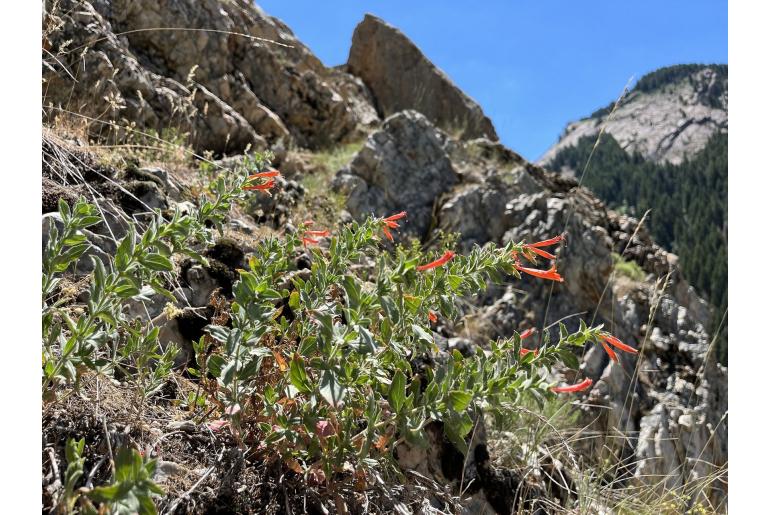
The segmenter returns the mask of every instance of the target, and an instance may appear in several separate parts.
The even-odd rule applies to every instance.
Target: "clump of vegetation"
[[[637,352],[597,327],[582,325],[571,335],[562,324],[559,339],[530,350],[521,346],[531,331],[493,342],[469,355],[439,351],[430,328],[439,318],[456,316],[455,298],[482,290],[488,282],[527,274],[546,280],[563,281],[555,268],[545,270],[521,265],[520,256],[534,262],[537,255],[550,256],[543,248],[560,243],[562,236],[535,243],[477,247],[464,257],[446,248],[436,259],[414,247],[383,251],[383,237],[390,239],[407,212],[348,224],[334,234],[309,220],[283,239],[271,237],[258,242],[232,291],[232,301],[218,304],[219,317],[194,344],[194,359],[187,371],[200,385],[194,399],[184,398],[197,420],[209,421],[212,431],[229,431],[238,444],[263,460],[333,490],[341,477],[351,476],[365,484],[399,472],[393,452],[404,441],[421,447],[427,443],[426,425],[441,421],[446,439],[466,454],[471,433],[482,412],[503,416],[524,401],[541,403],[559,393],[579,392],[591,387],[590,378],[565,387],[551,384],[549,372],[559,361],[577,369],[578,361],[571,351],[590,342],[603,345],[613,359],[618,359],[609,346],[627,352]],[[158,393],[171,375],[176,347],[159,347],[158,328],[130,321],[121,310],[122,303],[153,290],[173,299],[162,278],[174,270],[174,257],[183,254],[204,263],[203,250],[212,244],[233,203],[249,194],[264,194],[275,185],[277,171],[250,171],[217,178],[195,212],[164,220],[159,212],[143,233],[132,227],[105,262],[94,257],[88,302],[76,311],[55,293],[63,274],[91,247],[81,231],[102,221],[95,206],[81,199],[72,207],[60,202],[61,229],[52,228],[43,258],[43,397],[50,400],[77,391],[83,374],[120,378],[137,391],[138,408]],[[153,513],[151,496],[160,492],[149,479],[154,465],[129,450],[119,451],[112,483],[89,491],[88,498],[112,510]],[[298,270],[296,257],[304,252],[310,255],[310,269]],[[416,361],[428,358],[434,366],[418,368]],[[72,487],[80,481],[73,471]],[[72,488],[66,502],[72,506]],[[329,246],[317,246],[325,238]]]
[[[644,280],[646,274],[639,264],[633,261],[626,261],[621,255],[613,252],[611,255],[614,263],[614,268],[616,272],[633,280],[638,281]]]
[[[114,464],[114,473],[110,484],[93,488],[86,487],[74,488],[83,475],[85,459],[83,455],[85,440],[76,440],[69,438],[65,448],[66,467],[64,491],[56,504],[59,514],[80,513],[86,515],[94,515],[107,512],[117,515],[153,515],[157,513],[153,498],[163,495],[163,490],[151,480],[157,463],[154,459],[146,460],[135,450],[124,447],[117,452]]]
[[[328,174],[333,174],[349,163],[353,157],[363,147],[364,141],[358,141],[337,146],[333,148],[317,152],[313,154],[313,162],[321,168]]]
[[[714,70],[717,79],[714,85],[709,89],[707,97],[702,99],[709,105],[716,108],[723,108],[722,101],[722,95],[727,90],[728,70],[728,65],[724,64],[683,64],[660,68],[641,77],[634,87],[634,91],[650,92],[665,86],[674,84],[685,79],[689,80],[692,83],[694,75],[704,69],[708,68]]]
[[[327,225],[335,224],[339,213],[345,208],[346,197],[341,193],[333,191],[330,185],[336,172],[351,162],[356,153],[361,150],[365,141],[358,141],[313,153],[310,157],[311,164],[315,165],[310,173],[306,173],[298,180],[305,190],[306,206],[298,211],[300,219],[311,215],[319,221]]]

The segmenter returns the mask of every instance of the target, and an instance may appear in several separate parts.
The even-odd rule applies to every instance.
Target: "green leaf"
[[[129,282],[124,282],[124,283],[116,287],[113,291],[116,296],[123,298],[129,298],[133,297],[137,295],[142,291],[137,287]]]
[[[173,265],[170,259],[160,254],[154,253],[143,255],[140,262],[152,270],[161,272],[164,271],[169,271],[173,270]]]
[[[292,384],[299,392],[308,393],[312,391],[302,360],[295,356],[290,363],[290,373],[289,378]]]
[[[359,352],[366,353],[374,353],[377,349],[377,345],[371,333],[365,328],[360,326],[356,326],[355,329],[359,337],[358,342],[358,348]]]
[[[114,484],[112,485],[96,487],[88,494],[91,498],[98,502],[109,502],[117,498],[121,490],[120,484]]]
[[[360,292],[360,288],[356,281],[354,277],[348,275],[343,278],[343,286],[346,292],[348,299],[348,305],[350,308],[357,309],[359,306],[361,297]]]
[[[69,206],[66,201],[62,198],[60,198],[58,204],[58,206],[59,212],[64,220],[67,220],[70,216],[71,212]]]
[[[422,301],[420,298],[412,297],[408,297],[404,296],[404,303],[409,311],[413,313],[417,311]]]
[[[232,360],[225,365],[221,372],[222,383],[228,385],[232,384],[234,379],[236,370],[237,360]]]
[[[157,511],[155,506],[151,498],[146,496],[142,496],[138,498],[140,506],[138,511],[139,515],[156,515]]]
[[[564,349],[559,352],[560,357],[566,366],[572,369],[577,370],[580,365],[578,360],[576,356],[572,352],[567,349]]]
[[[468,413],[467,412],[460,415],[455,415],[451,416],[445,421],[444,432],[448,439],[460,450],[463,455],[467,455],[468,449],[468,445],[464,438],[470,433],[473,428],[473,422]]]
[[[273,289],[267,288],[262,291],[260,295],[264,298],[268,300],[275,301],[280,301],[283,297],[281,293]]]
[[[289,297],[289,307],[293,310],[299,310],[300,306],[300,296],[298,291],[294,290],[292,292]]]
[[[338,381],[336,375],[330,370],[325,370],[321,376],[320,391],[325,400],[332,406],[336,408],[340,407],[343,401],[347,391]]]
[[[473,398],[473,394],[470,392],[458,390],[451,390],[449,393],[449,399],[450,405],[454,411],[461,412],[467,408]]]
[[[224,326],[218,325],[207,325],[204,329],[211,337],[222,343],[226,343],[230,335],[230,329]]]
[[[400,369],[396,371],[393,377],[389,393],[389,401],[395,413],[399,413],[405,402],[406,398],[406,377]]]
[[[461,276],[453,275],[449,274],[446,278],[449,284],[451,289],[455,291],[458,291],[463,282],[463,278]]]
[[[420,326],[416,324],[412,324],[413,330],[418,340],[427,344],[432,345],[434,341],[432,334],[427,331]]]

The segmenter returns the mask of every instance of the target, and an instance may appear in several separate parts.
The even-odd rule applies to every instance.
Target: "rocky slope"
[[[576,145],[583,136],[595,137],[604,124],[606,132],[612,135],[628,153],[639,152],[647,159],[659,162],[666,161],[676,164],[704,148],[711,135],[716,132],[727,132],[728,124],[727,65],[680,65],[655,71],[641,78],[635,87],[624,97],[615,113],[610,117],[611,105],[600,110],[588,117],[568,124],[558,142],[539,159],[538,163],[546,166],[564,148]]]
[[[340,71],[327,69],[281,22],[270,17],[248,0],[221,2],[217,0],[191,1],[67,1],[59,2],[53,31],[44,43],[58,59],[50,59],[42,71],[45,82],[43,102],[93,118],[92,133],[106,137],[108,127],[103,126],[108,120],[125,120],[140,130],[174,128],[190,134],[195,149],[232,154],[242,152],[246,147],[261,148],[278,143],[317,147],[356,138],[362,128],[378,120],[361,80]]]
[[[279,164],[291,162],[299,148],[319,149],[365,137],[364,145],[329,185],[346,199],[340,220],[407,210],[410,216],[402,234],[430,244],[441,230],[459,233],[458,251],[486,243],[543,239],[566,231],[568,243],[559,250],[557,263],[566,282],[553,285],[526,279],[491,289],[464,305],[465,317],[457,324],[441,328],[435,337],[445,346],[466,348],[534,326],[558,334],[557,320],[575,329],[580,318],[606,324],[617,336],[640,350],[638,361],[625,357],[615,365],[600,348],[587,348],[580,368],[595,384],[577,406],[588,435],[580,449],[587,457],[614,456],[624,460],[618,479],[669,488],[723,471],[727,462],[727,372],[709,353],[711,309],[679,275],[676,257],[657,246],[637,220],[614,213],[575,182],[530,163],[497,142],[494,129],[479,107],[453,85],[403,34],[370,15],[356,29],[348,65],[343,70],[326,68],[286,27],[245,0],[86,1],[64,0],[45,43],[57,59],[46,59],[43,70],[48,123],[70,110],[87,117],[92,138],[127,138],[133,129],[162,131],[172,127],[188,134],[195,150],[235,155],[249,148],[274,149]],[[86,235],[100,251],[110,252],[110,235],[149,207],[184,208],[184,188],[164,170],[102,171],[85,177],[72,175],[84,158],[64,152],[67,146],[44,139],[44,169],[47,155],[64,156],[71,167],[44,170],[43,227],[55,224],[54,200],[97,189],[116,223]],[[221,263],[215,272],[190,262],[178,272],[190,310],[204,308],[210,291],[227,283],[241,262],[210,256]],[[671,160],[710,123],[690,123],[665,145],[640,129],[618,133]],[[414,462],[441,483],[460,480],[448,472],[439,451]],[[649,100],[658,118],[675,127],[680,114],[667,114],[672,95],[655,92],[634,96]],[[627,277],[614,271],[612,253],[619,253],[645,271],[644,281]],[[496,499],[502,484],[489,480],[473,501],[500,509]],[[155,299],[129,309],[162,325],[162,303]],[[291,220],[291,204],[301,200],[301,190],[285,183],[284,218]],[[706,112],[696,99],[699,86],[691,91],[691,114]],[[254,220],[235,220],[237,231],[256,231]],[[717,504],[726,493],[710,487],[702,494]],[[163,326],[170,338],[190,339],[181,328]],[[488,457],[479,457],[478,471],[489,470]],[[698,76],[709,85],[715,78],[703,69]],[[428,88],[430,96],[411,90],[415,83]],[[160,26],[194,30],[149,30]],[[702,118],[722,120],[710,110]],[[78,274],[90,272],[85,261]]]

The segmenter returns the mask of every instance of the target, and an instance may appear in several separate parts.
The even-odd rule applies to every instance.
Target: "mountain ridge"
[[[630,153],[639,152],[648,160],[678,164],[704,147],[712,133],[727,131],[727,65],[683,64],[660,68],[644,75],[627,94],[622,97],[610,118],[615,102],[597,110],[587,117],[568,123],[557,142],[545,152],[537,162],[547,167],[560,150],[575,145],[583,136],[596,137],[602,128],[616,139],[623,149]],[[575,170],[560,170],[574,175]]]

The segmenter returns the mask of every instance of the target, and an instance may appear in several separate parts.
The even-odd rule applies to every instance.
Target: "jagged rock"
[[[185,467],[175,462],[162,460],[158,460],[156,469],[154,470],[153,480],[160,484],[167,483],[172,478],[186,476],[192,472]]]
[[[69,189],[46,177],[42,177],[42,214],[54,212],[58,212],[59,206],[59,200],[63,200],[71,207],[76,203],[80,192],[80,188],[69,187]]]
[[[154,130],[160,133],[164,128],[172,127],[190,135],[192,142],[202,150],[212,150],[218,153],[226,152],[228,142],[233,142],[230,150],[238,149],[237,145],[248,145],[264,148],[266,143],[238,113],[203,86],[198,86],[192,90],[170,77],[156,73],[139,61],[130,47],[128,38],[115,36],[109,15],[123,12],[119,5],[114,6],[107,2],[72,1],[60,2],[58,13],[63,23],[60,29],[50,35],[52,48],[64,52],[59,59],[62,65],[78,71],[79,76],[76,83],[67,74],[53,66],[53,71],[43,68],[47,86],[43,104],[69,105],[81,114],[132,124],[140,130]],[[90,132],[93,138],[114,137],[123,139],[134,136],[129,130],[110,124],[92,123]],[[146,20],[150,23],[162,21],[152,19],[150,5],[158,5],[154,2],[136,2],[132,4],[144,11]],[[93,42],[75,52],[67,52],[62,47],[68,40]],[[178,26],[173,25],[152,25],[156,27]],[[59,113],[54,109],[53,116]]]
[[[641,419],[635,458],[639,461],[634,475],[639,482],[651,484],[662,492],[691,481],[702,480],[714,472],[714,468],[727,462],[727,395],[726,370],[712,361],[705,366],[704,374],[699,378],[696,390],[686,389],[680,392],[668,392],[658,396],[660,401],[650,413]],[[706,492],[699,493],[699,498],[690,502],[713,502],[726,492]],[[651,482],[649,477],[665,479],[659,483]]]
[[[440,227],[449,233],[456,232],[461,235],[460,248],[467,251],[476,243],[500,239],[505,231],[505,227],[500,213],[504,211],[507,198],[504,191],[485,184],[470,184],[458,191],[452,191],[452,197],[441,206],[439,214]]]
[[[165,210],[168,206],[168,199],[163,191],[155,181],[128,181],[116,187],[116,190],[111,191],[112,195],[117,198],[124,210],[130,214],[151,211],[158,209]]]
[[[186,260],[182,263],[179,275],[181,285],[190,291],[185,300],[193,307],[208,306],[212,293],[217,290],[226,297],[230,297],[232,293],[232,287],[237,278],[236,269],[243,267],[244,252],[235,241],[223,238],[211,248],[204,251],[203,255],[208,259],[208,266],[192,260]]]
[[[449,133],[467,139],[482,137],[496,140],[497,136],[493,125],[476,103],[451,82],[447,76],[424,56],[414,43],[398,30],[368,13],[355,29],[347,65],[349,71],[362,79],[372,93],[379,111],[384,117],[408,109],[413,109],[422,113],[434,124]]]
[[[339,172],[334,182],[334,188],[347,194],[346,208],[355,218],[362,218],[371,213],[381,216],[407,210],[408,220],[401,233],[422,237],[430,227],[436,198],[457,182],[457,176],[448,157],[443,149],[445,135],[434,127],[423,115],[414,111],[405,111],[386,118],[381,130],[372,134],[350,164]]]
[[[133,298],[126,300],[123,306],[123,312],[131,319],[139,319],[146,323],[157,317],[162,313],[164,308],[169,302],[168,298],[161,294],[150,291],[143,295],[145,298]]]
[[[178,349],[177,353],[174,357],[174,368],[185,368],[195,357],[193,341],[197,341],[204,334],[203,329],[211,323],[211,317],[213,313],[213,308],[202,307],[198,308],[187,307],[171,318],[168,313],[162,313],[151,321],[152,327],[159,327],[158,342],[162,352],[166,352],[172,344]]]
[[[291,140],[291,133],[279,116],[262,103],[253,91],[249,88],[247,78],[240,72],[236,72],[235,75],[227,75],[220,79],[219,88],[224,98],[230,99],[233,108],[253,127],[256,132],[272,142],[287,142]]]
[[[160,182],[166,194],[172,199],[180,200],[180,189],[178,184],[174,180],[170,178],[168,171],[159,167],[150,167],[146,168],[142,168],[139,170],[157,178]]]
[[[50,233],[54,226],[60,235],[64,229],[64,223],[61,215],[57,212],[53,213],[47,213],[42,216],[42,248],[44,252],[50,238]]]
[[[232,219],[229,223],[231,228],[246,234],[253,234],[254,230],[253,226],[244,220],[240,219]]]

